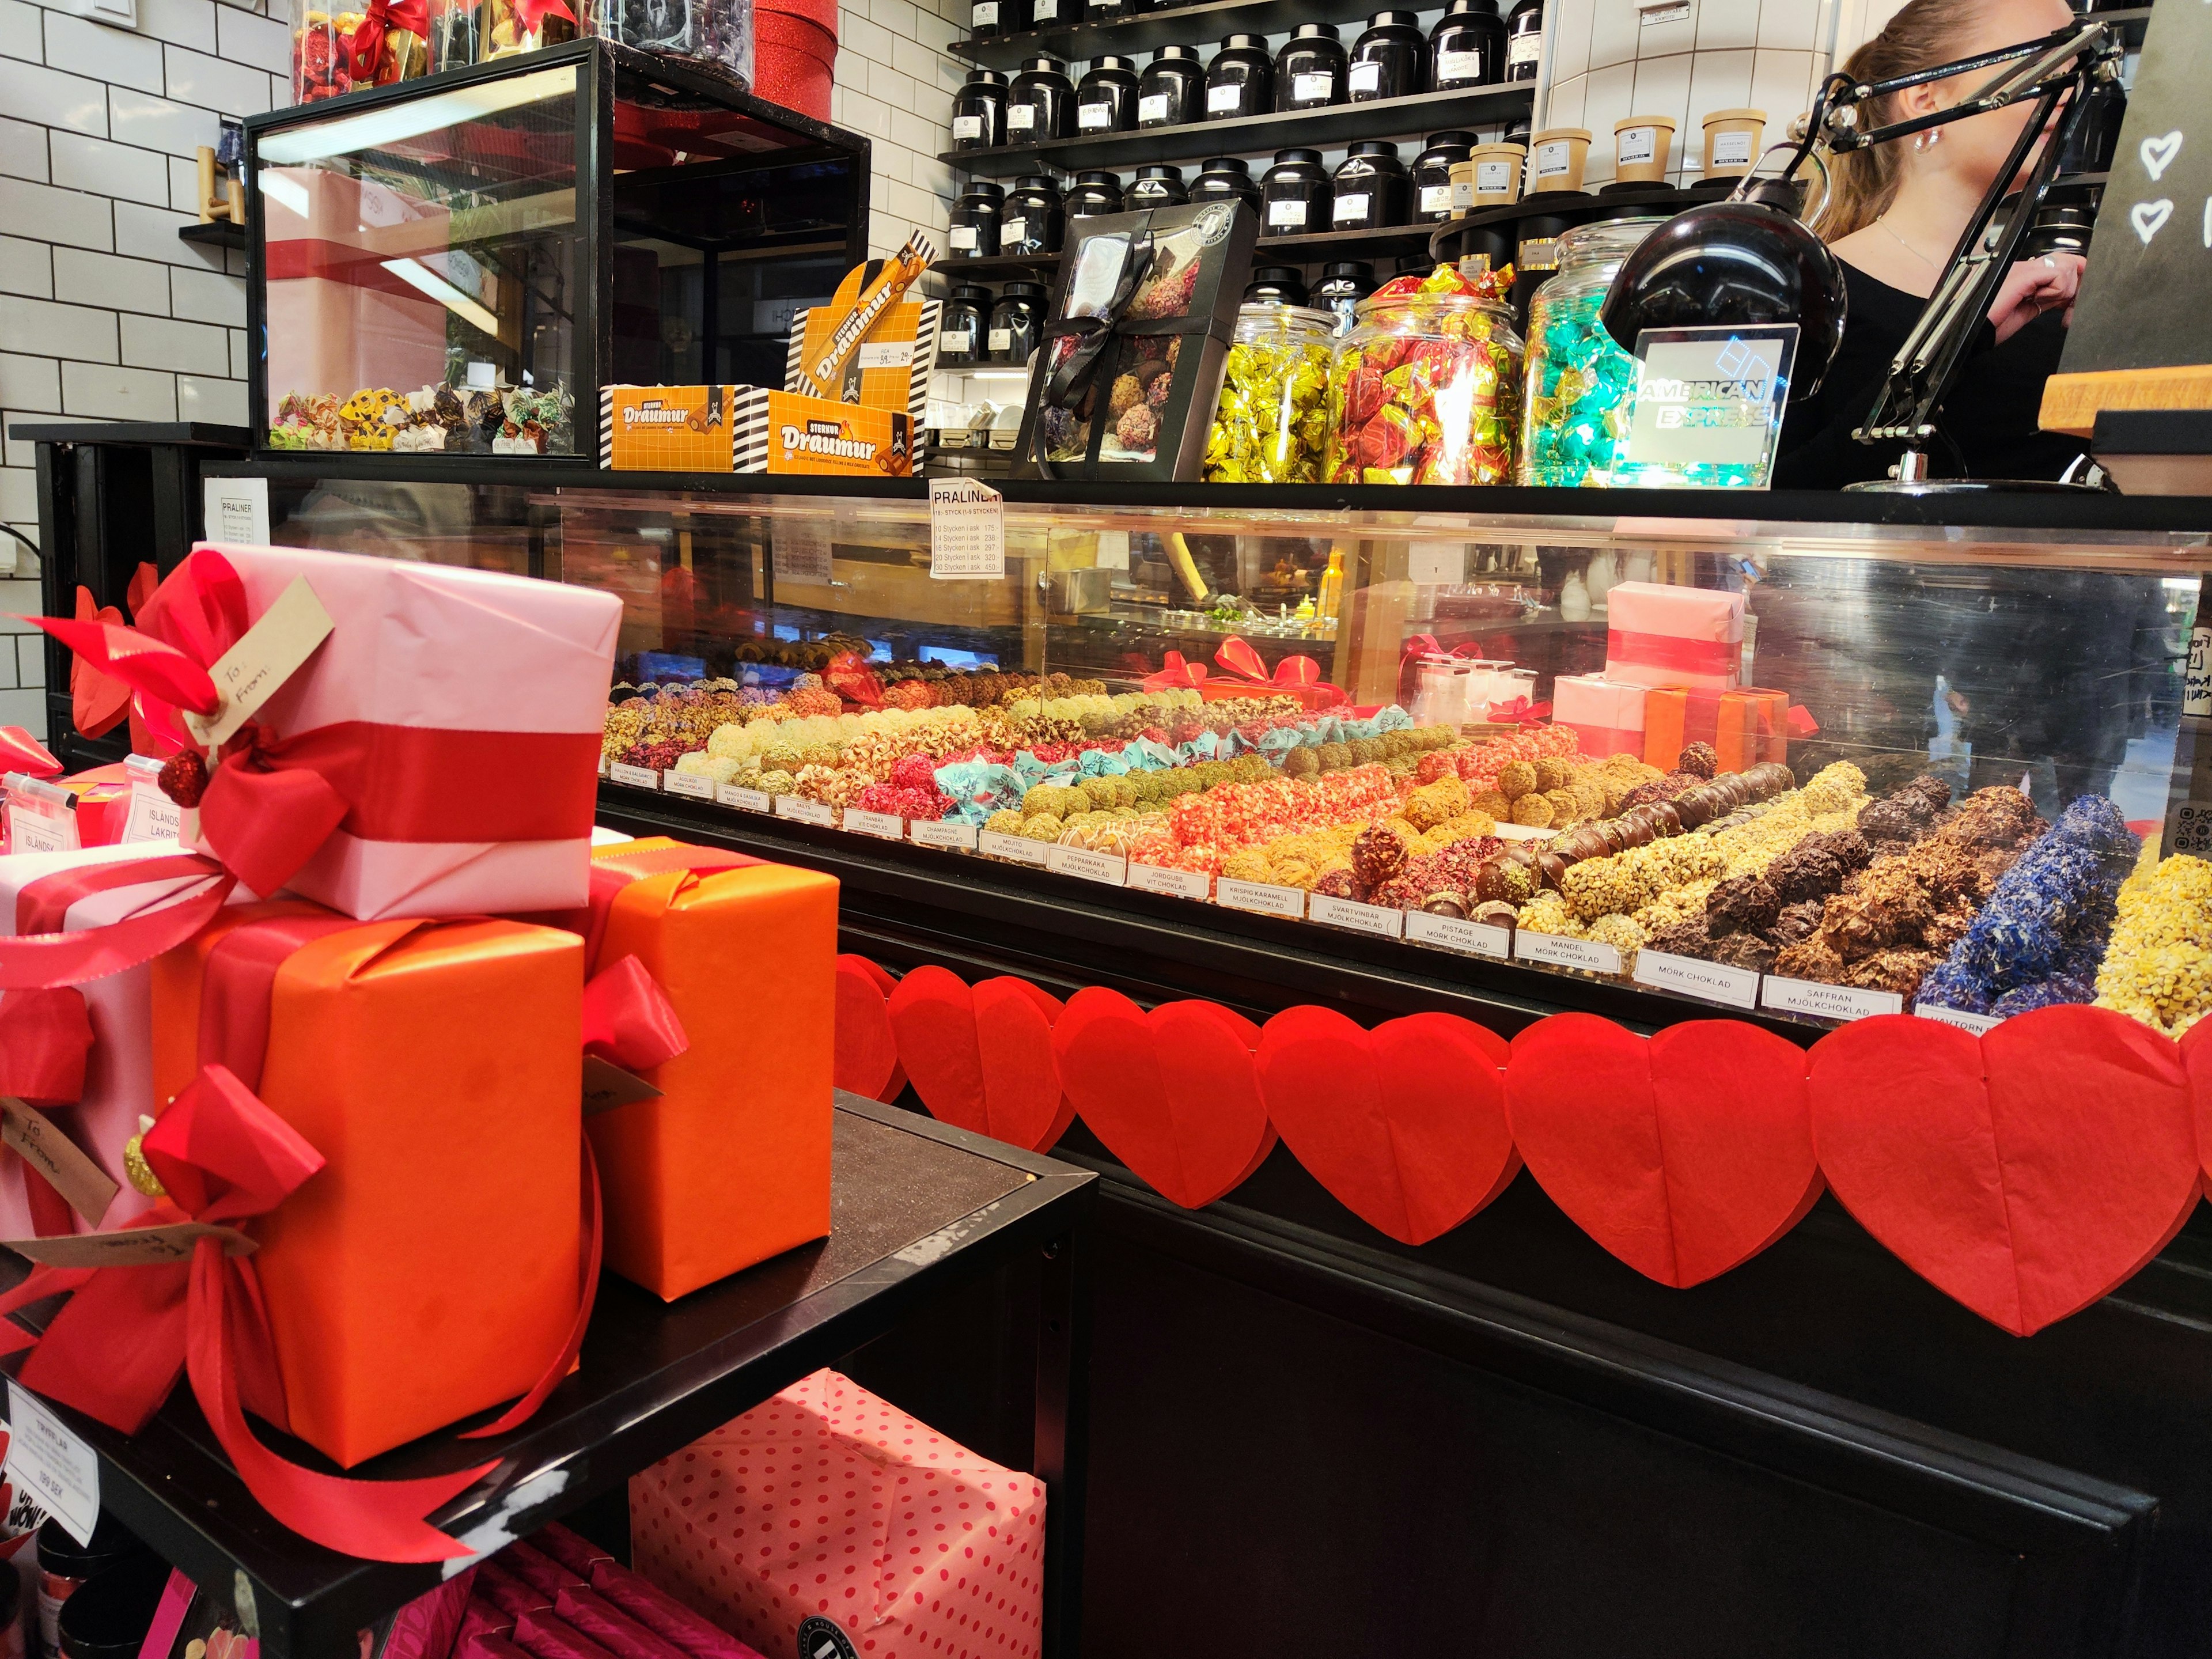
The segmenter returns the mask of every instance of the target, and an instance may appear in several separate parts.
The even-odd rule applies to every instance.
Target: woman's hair
[[[1978,0],[1908,0],[1876,36],[1859,46],[1845,62],[1841,71],[1857,83],[1873,82],[1935,66],[1960,56],[1960,44],[1975,21]],[[1899,187],[1907,146],[1899,141],[1829,157],[1832,193],[1817,224],[1822,238],[1832,243],[1869,226],[1889,207]],[[1861,105],[1858,111],[1861,130],[1870,130],[1899,118],[1896,94]]]

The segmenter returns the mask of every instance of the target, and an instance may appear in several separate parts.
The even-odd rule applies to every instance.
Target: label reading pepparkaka
[[[1304,889],[1219,878],[1215,884],[1215,900],[1221,906],[1254,913],[1293,918],[1304,918],[1306,894]]]
[[[690,774],[672,769],[663,775],[663,787],[666,793],[702,799],[713,799],[716,783],[711,776],[702,774]]]
[[[976,850],[979,833],[976,826],[955,820],[930,821],[916,820],[909,825],[909,838],[915,844],[940,848],[972,851]]]
[[[1211,896],[1212,878],[1205,872],[1179,870],[1132,862],[1127,868],[1126,885],[1131,889],[1202,902]]]
[[[1319,923],[1386,938],[1398,938],[1403,933],[1405,913],[1397,909],[1317,894],[1309,896],[1309,918]]]
[[[611,781],[634,787],[658,791],[661,777],[658,770],[618,763],[611,765],[608,775]]]
[[[1916,1004],[1912,1011],[1916,1017],[1932,1019],[1952,1026],[1978,1036],[2002,1023],[2001,1018],[1931,1004]]]
[[[722,784],[716,787],[715,799],[719,804],[743,811],[768,814],[773,811],[773,798],[763,792],[732,784]]]
[[[1047,864],[1049,844],[1025,837],[997,831],[981,830],[978,834],[977,848],[985,854],[1039,867]]]
[[[1514,950],[1516,959],[1546,963],[1604,975],[1620,975],[1622,967],[1618,949],[1610,945],[1565,935],[1535,933],[1522,927],[1515,932]]]
[[[1765,976],[1760,996],[1763,1007],[1839,1021],[1850,1021],[1876,1015],[1900,1013],[1904,1009],[1900,994],[1770,975]]]
[[[1757,1007],[1759,975],[1755,972],[1696,958],[1645,950],[1638,952],[1633,976],[1636,982],[1747,1010]]]
[[[898,815],[848,807],[843,811],[842,827],[848,831],[889,840],[900,840],[904,838],[904,822]]]
[[[1053,872],[1116,887],[1126,884],[1127,866],[1124,857],[1073,847],[1054,845],[1048,849],[1047,867]]]
[[[1004,501],[999,492],[973,477],[933,477],[929,481],[931,524],[931,577],[939,580],[997,580],[1005,577]]]
[[[77,1541],[89,1547],[100,1511],[98,1458],[90,1446],[72,1432],[37,1396],[10,1378],[9,1384],[9,1442],[5,1462],[6,1474],[19,1488],[32,1495]]]
[[[1504,927],[1415,910],[1406,915],[1406,938],[1409,940],[1467,955],[1507,960],[1511,953],[1511,932]]]
[[[792,795],[775,796],[775,815],[780,817],[824,827],[835,827],[836,816],[832,808],[822,802]]]

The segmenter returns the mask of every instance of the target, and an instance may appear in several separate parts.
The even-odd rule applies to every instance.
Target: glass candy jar
[[[1328,389],[1335,319],[1331,313],[1272,301],[1242,305],[1226,360],[1221,393],[1204,453],[1203,477],[1207,483],[1312,483],[1322,480],[1329,434]]]
[[[566,0],[482,0],[479,14],[479,60],[487,62],[563,43],[578,38],[574,13]]]
[[[1469,277],[1447,264],[1426,275],[1398,276],[1358,305],[1356,325],[1336,342],[1329,386],[1330,436],[1327,478],[1331,483],[1489,484],[1512,481],[1523,349],[1507,301],[1510,270]]]
[[[294,102],[308,103],[344,94],[352,89],[352,53],[354,32],[361,20],[360,13],[325,9],[301,9],[295,11],[292,47]]]
[[[1518,480],[1522,484],[1605,486],[1611,483],[1616,453],[1626,442],[1638,380],[1636,360],[1617,345],[1597,317],[1611,282],[1629,254],[1663,220],[1647,217],[1598,222],[1570,229],[1560,238],[1560,267],[1534,293],[1529,318],[1525,418]]]

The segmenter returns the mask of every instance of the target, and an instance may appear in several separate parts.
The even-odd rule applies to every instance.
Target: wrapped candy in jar
[[[361,20],[361,13],[303,9],[295,15],[292,47],[295,103],[307,103],[343,94],[352,90],[353,34]]]
[[[1530,312],[1525,414],[1518,482],[1524,484],[1602,487],[1611,483],[1614,460],[1627,436],[1638,380],[1637,362],[1614,342],[1597,317],[1611,283],[1629,254],[1663,219],[1650,217],[1598,222],[1571,228],[1560,238],[1560,268],[1536,290]]]
[[[1220,398],[1205,452],[1203,477],[1208,483],[1316,483],[1322,479],[1328,434],[1328,392],[1335,319],[1333,313],[1267,301],[1242,306],[1227,357]]]
[[[1385,284],[1357,306],[1358,323],[1337,343],[1330,377],[1328,483],[1489,484],[1512,481],[1518,429],[1522,347],[1504,297],[1513,279],[1510,266],[1470,278],[1453,265],[1440,265],[1425,277],[1410,272]]]
[[[564,0],[482,0],[479,25],[479,61],[489,61],[517,53],[538,50],[577,38],[576,15]]]

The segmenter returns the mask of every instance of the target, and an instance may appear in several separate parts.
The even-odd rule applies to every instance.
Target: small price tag
[[[834,827],[836,822],[836,813],[824,803],[793,795],[775,796],[774,811],[776,817],[823,827]]]
[[[714,781],[708,775],[685,773],[672,769],[663,775],[662,782],[665,793],[712,800],[715,792]]]
[[[79,1542],[89,1547],[100,1511],[98,1458],[91,1448],[64,1425],[36,1395],[12,1380],[9,1381],[9,1432],[5,1466],[9,1478],[36,1499]]]
[[[1765,1008],[1841,1021],[1850,1021],[1875,1015],[1900,1013],[1904,1008],[1899,994],[1861,989],[1771,975],[1764,977],[1760,1000]]]
[[[207,718],[186,710],[182,718],[197,742],[211,746],[228,741],[304,664],[332,630],[333,623],[304,576],[294,580],[245,634],[219,658],[210,672],[221,702],[216,713]]]
[[[742,811],[764,814],[773,811],[773,798],[763,792],[732,784],[723,784],[717,787],[714,798],[719,804]]]
[[[80,833],[73,810],[52,812],[40,810],[40,805],[10,796],[6,805],[10,850],[16,853],[52,853],[77,851],[81,846]]]
[[[1916,1017],[1932,1019],[1948,1024],[1978,1036],[1993,1029],[2002,1022],[2001,1017],[1990,1016],[1932,1004],[1916,1004],[1912,1011]]]
[[[994,489],[973,477],[931,477],[929,481],[931,519],[931,577],[939,580],[998,580],[1005,575],[1003,497]]]
[[[909,825],[909,839],[915,844],[945,849],[973,851],[978,847],[978,826],[954,820],[929,821],[917,819]]]
[[[1254,913],[1298,919],[1304,918],[1306,894],[1304,889],[1219,878],[1215,884],[1217,902],[1224,907]]]
[[[772,550],[774,574],[778,581],[793,580],[828,584],[833,580],[831,522],[819,516],[777,519],[774,524]]]
[[[267,479],[259,477],[204,477],[203,485],[204,523],[209,541],[242,545],[265,546],[271,541]]]
[[[616,763],[611,766],[608,775],[611,781],[633,787],[657,791],[660,784],[660,774],[654,769],[623,763]]]
[[[157,787],[134,782],[121,842],[131,843],[182,839],[182,809]]]
[[[1515,930],[1514,951],[1516,960],[1540,962],[1599,974],[1617,975],[1623,970],[1618,949],[1613,945],[1570,936],[1542,933],[1522,928]]]
[[[12,1097],[0,1096],[0,1140],[40,1173],[85,1221],[97,1226],[118,1190],[117,1183],[37,1109]]]
[[[1415,910],[1406,915],[1406,938],[1409,940],[1467,955],[1507,960],[1511,953],[1511,932],[1504,927]]]
[[[1126,885],[1132,889],[1202,902],[1211,897],[1212,878],[1206,872],[1178,870],[1131,862],[1127,868]]]
[[[979,832],[978,848],[985,854],[1042,868],[1048,860],[1048,844],[1003,832],[985,830]]]
[[[1048,849],[1047,867],[1053,872],[1117,887],[1126,884],[1127,862],[1121,856],[1076,848],[1054,845]]]
[[[1400,938],[1404,931],[1405,912],[1328,896],[1313,895],[1309,899],[1309,917],[1316,922],[1386,938]]]
[[[659,1097],[663,1091],[635,1073],[595,1054],[584,1056],[582,1083],[582,1115],[587,1118],[639,1101]]]
[[[898,815],[865,811],[849,807],[843,810],[842,827],[848,831],[889,840],[904,839],[904,823]]]
[[[1759,976],[1756,972],[1691,957],[1644,950],[1638,952],[1633,976],[1636,982],[1747,1010],[1757,1007]]]

